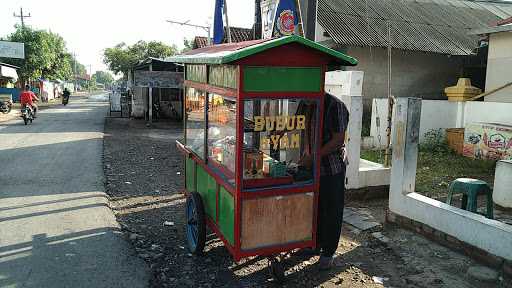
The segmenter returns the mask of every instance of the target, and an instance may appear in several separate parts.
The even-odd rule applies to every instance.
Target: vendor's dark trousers
[[[318,218],[317,233],[318,247],[322,249],[322,256],[333,256],[337,248],[341,233],[343,219],[345,184],[345,169],[343,172],[335,175],[331,175],[321,176],[320,186],[319,203]]]

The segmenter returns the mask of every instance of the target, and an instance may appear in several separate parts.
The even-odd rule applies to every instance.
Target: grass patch
[[[383,150],[361,150],[361,154],[360,158],[373,162],[377,163],[384,164],[385,151]]]
[[[491,185],[493,185],[496,162],[489,160],[477,160],[458,155],[450,151],[442,152],[434,152],[420,151],[418,159],[418,167],[416,175],[416,191],[422,195],[444,201],[448,193],[449,184],[454,180],[458,178],[473,178],[485,181]]]
[[[493,186],[496,161],[487,160],[477,160],[458,155],[447,149],[438,149],[429,151],[423,148],[419,151],[416,179],[416,192],[428,197],[444,201],[448,193],[449,184],[454,180],[458,178],[475,178],[485,181]],[[382,164],[384,159],[384,151],[361,151],[361,158]]]

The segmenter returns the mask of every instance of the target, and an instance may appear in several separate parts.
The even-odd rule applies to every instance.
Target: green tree
[[[40,77],[52,80],[60,79],[61,80],[69,80],[72,76],[72,57],[67,51],[64,39],[58,34],[43,30],[35,30],[29,27],[16,26],[16,31],[6,37],[8,41],[21,42],[25,44],[25,59],[9,59],[11,58],[0,59],[3,62],[21,67],[18,72],[22,81],[39,78]]]
[[[79,62],[78,61],[73,55],[70,55],[71,62],[72,68],[72,73],[73,75],[84,76],[87,74],[87,70],[85,66]]]
[[[110,48],[106,48],[104,52],[103,59],[104,62],[114,74],[124,73],[124,76],[131,68],[135,64],[150,57],[157,58],[165,58],[176,54],[178,50],[174,44],[170,46],[158,41],[144,42],[146,41],[140,41],[130,46],[125,43],[120,43]]]
[[[104,86],[108,86],[110,85],[114,82],[114,78],[113,77],[110,73],[103,71],[96,71],[96,73],[92,76],[95,81],[94,82],[100,83],[106,85]]]
[[[189,40],[185,38],[184,37],[183,43],[184,41],[183,45],[184,43],[184,47],[181,52],[182,53],[184,53],[194,49],[193,44],[194,46],[194,40],[192,39],[193,40]]]

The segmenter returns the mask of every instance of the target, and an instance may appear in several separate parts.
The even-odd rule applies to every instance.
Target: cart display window
[[[257,188],[269,186],[314,182],[314,156],[316,151],[318,126],[318,106],[316,100],[300,99],[259,99],[244,101],[244,119],[243,175],[244,183],[244,188]]]
[[[185,104],[186,110],[186,118],[185,145],[201,158],[204,159],[205,133],[205,114],[206,92],[189,87],[187,87],[186,90]]]
[[[236,100],[210,93],[209,95],[208,110],[208,158],[213,164],[221,167],[225,175],[229,179],[233,179],[234,182],[236,157],[235,153],[236,141]]]

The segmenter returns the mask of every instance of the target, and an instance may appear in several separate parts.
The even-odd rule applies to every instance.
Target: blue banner
[[[223,12],[224,0],[216,0],[215,6],[214,21],[214,31],[213,40],[214,44],[221,44],[223,40],[224,36]]]
[[[276,12],[274,26],[274,31],[273,36],[278,37],[291,35],[295,33],[295,29],[298,23],[298,16],[296,7],[295,0],[280,0]]]

